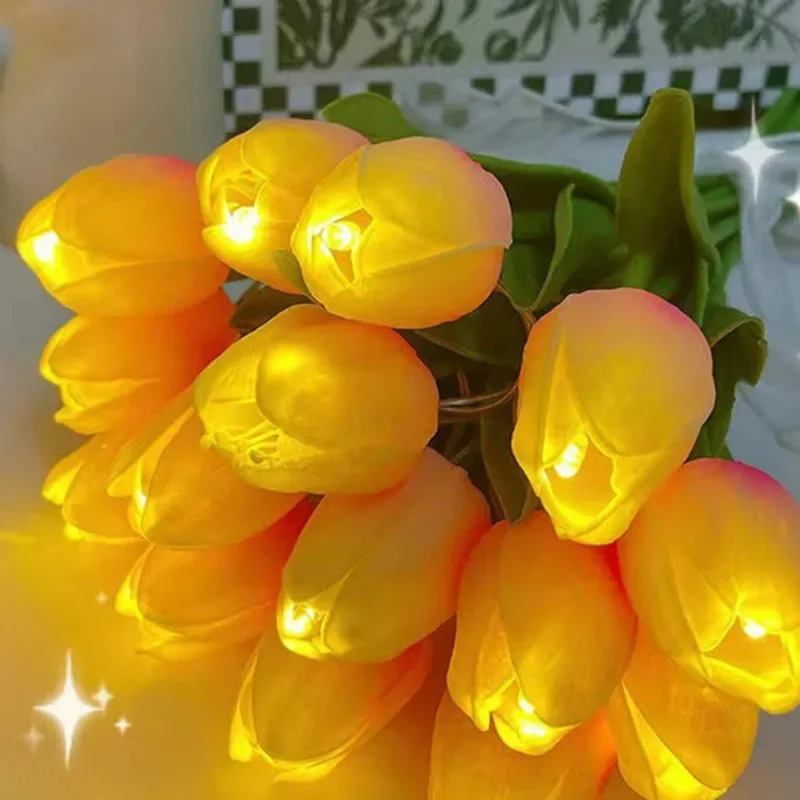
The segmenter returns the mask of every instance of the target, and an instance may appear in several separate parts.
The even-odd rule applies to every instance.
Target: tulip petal
[[[507,637],[510,655],[524,696],[547,725],[558,727],[579,724],[595,714],[607,701],[625,671],[634,645],[636,621],[619,582],[613,572],[608,552],[558,540],[545,513],[535,512],[523,522],[509,528],[503,546],[499,569],[498,592],[500,616]]]
[[[336,657],[357,661],[383,661],[393,657],[434,631],[455,612],[459,580],[469,550],[490,525],[489,507],[479,490],[472,485],[466,473],[429,448],[422,455],[410,476],[399,486],[374,496],[323,498],[302,534],[284,572],[283,591],[278,613],[279,631],[286,647],[315,658]],[[283,624],[299,606],[315,617],[313,629],[297,632],[292,624]]]
[[[535,797],[544,800],[595,800],[613,765],[614,748],[604,720],[598,717],[567,736],[546,755],[533,757],[518,753],[504,746],[493,732],[480,732],[445,693],[437,715],[431,761],[430,800],[528,800]]]
[[[641,795],[634,791],[625,781],[618,767],[616,765],[603,791],[601,800],[640,800]]]
[[[263,533],[236,544],[204,549],[173,549],[157,546],[151,547],[134,566],[118,598],[118,611],[140,620],[143,631],[151,640],[142,647],[165,656],[189,656],[212,649],[256,638],[271,624],[282,570],[309,511],[303,506]],[[167,652],[162,646],[176,644]]]
[[[713,459],[700,459],[684,465],[651,501],[647,503],[618,547],[625,585],[637,611],[652,632],[659,647],[698,677],[733,695],[750,700],[771,713],[785,713],[800,703],[800,673],[791,654],[800,636],[800,507],[787,491],[763,473],[739,463]]]
[[[344,758],[368,741],[397,715],[422,686],[431,667],[432,649],[430,640],[426,640],[388,662],[362,665],[335,661],[313,661],[294,654],[284,648],[273,625],[269,627],[263,636],[258,652],[242,687],[232,735],[240,755],[247,755],[247,743],[287,779],[305,781],[324,777]]]
[[[42,494],[45,499],[59,506],[63,506],[68,492],[76,476],[85,462],[87,455],[91,453],[91,440],[69,453],[50,470],[43,485]]]
[[[647,631],[641,630],[631,663],[609,706],[609,722],[619,749],[619,766],[627,782],[648,800],[682,800],[686,797],[709,800],[725,792],[740,776],[746,767],[753,749],[758,723],[758,710],[756,706],[723,693],[697,680],[682,670],[656,647]]]

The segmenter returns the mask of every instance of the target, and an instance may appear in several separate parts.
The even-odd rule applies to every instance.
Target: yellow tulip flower
[[[432,749],[429,800],[532,800],[537,797],[552,800],[596,800],[614,763],[614,746],[605,720],[600,716],[594,718],[567,736],[547,754],[536,757],[521,754],[505,746],[493,731],[480,732],[452,701],[446,693],[438,710]]]
[[[198,169],[197,180],[205,225],[204,238],[209,247],[225,262],[240,272],[280,290],[296,293],[295,288],[280,272],[273,258],[274,251],[289,250],[291,233],[313,189],[344,157],[368,142],[362,135],[348,128],[332,123],[294,119],[264,120],[251,129],[220,146]]]
[[[301,265],[303,276],[312,296],[330,312],[346,318],[398,328],[424,328],[460,317],[475,309],[491,294],[498,280],[505,248],[511,244],[512,217],[509,202],[500,183],[455,145],[431,138],[414,137],[368,146],[350,155],[316,188],[297,225],[292,238],[292,248]]]
[[[129,544],[142,541],[140,536],[129,526],[126,502],[109,496],[105,490],[113,464],[121,448],[131,436],[131,431],[122,430],[95,437],[68,455],[52,468],[45,481],[42,493],[47,500],[61,507],[65,525],[64,532],[69,539],[107,543]]]
[[[219,291],[198,305],[171,315],[128,317],[76,317],[56,332],[44,349],[40,367],[43,377],[60,388],[63,406],[56,414],[56,420],[80,433],[98,433],[143,420],[192,383],[197,374],[233,342],[236,335],[228,325],[234,306],[223,292]]]
[[[624,581],[635,608],[663,650],[700,679],[732,695],[750,700],[769,713],[788,713],[800,704],[800,506],[783,487],[763,472],[740,463],[715,459],[700,459],[684,465],[643,508],[619,546]]]
[[[92,316],[166,313],[199,303],[218,289],[228,274],[227,268],[205,246],[202,236],[203,223],[195,185],[195,167],[190,163],[168,156],[134,155],[116,158],[78,173],[29,212],[21,224],[17,239],[18,252],[50,293],[63,304],[77,313]]]
[[[280,584],[282,570],[310,510],[305,503],[261,534],[241,542],[213,548],[176,549],[157,546],[150,547],[133,567],[117,596],[116,607],[120,613],[138,620],[141,632],[140,650],[164,659],[190,658],[257,639],[266,628],[273,628],[275,603]]]
[[[147,540],[164,546],[218,546],[238,542],[270,527],[300,503],[305,495],[275,493],[253,487],[236,474],[228,463],[215,449],[204,446],[202,425],[191,403],[191,390],[187,390],[172,402],[132,441],[124,448],[115,462],[109,488],[109,494],[130,498],[128,513],[131,526]]]
[[[748,764],[754,746],[758,723],[758,708],[754,705],[726,694],[698,680],[680,668],[655,646],[649,634],[641,630],[631,662],[608,707],[608,719],[618,750],[618,766],[626,782],[646,800],[713,800],[726,792],[739,778]]]
[[[613,554],[604,549],[588,548],[558,539],[545,513],[535,512],[523,522],[511,527],[504,523],[497,524],[475,547],[463,576],[458,604],[456,641],[448,675],[448,687],[453,700],[481,731],[488,731],[492,722],[500,738],[511,749],[538,756],[551,749],[574,728],[594,715],[609,699],[628,665],[635,638],[635,619],[614,570]]]
[[[455,613],[459,581],[469,551],[491,524],[489,507],[480,491],[473,486],[465,472],[428,448],[407,480],[393,489],[371,496],[329,496],[322,500],[303,531],[284,572],[282,596],[278,606],[278,630],[285,646],[302,655],[319,659],[334,657],[363,662],[383,661],[393,657],[431,633]]]
[[[513,452],[552,519],[559,537],[595,545],[609,544],[623,534],[641,505],[689,455],[702,425],[713,408],[715,396],[710,348],[700,329],[676,307],[654,295],[638,289],[592,290],[570,296],[533,326],[526,346],[519,382],[518,418],[512,439]]]
[[[430,372],[403,337],[391,330],[340,319],[315,306],[304,304],[290,307],[231,347],[199,376],[195,384],[194,403],[211,443],[227,457],[242,476],[255,485],[274,491],[324,494],[377,492],[401,482],[410,472],[438,427],[438,387]]]
[[[284,649],[274,625],[270,625],[263,635],[260,645],[248,668],[241,689],[231,730],[230,753],[235,760],[248,761],[257,756],[265,759],[282,779],[297,781],[317,780],[324,777],[345,758],[367,742],[398,715],[423,684],[430,671],[433,650],[431,640],[427,639],[393,659],[382,663],[362,664],[307,659]]]

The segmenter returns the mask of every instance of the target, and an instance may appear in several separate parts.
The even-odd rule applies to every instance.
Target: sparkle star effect
[[[753,182],[754,200],[757,199],[761,175],[765,166],[772,158],[781,155],[784,151],[769,147],[760,136],[755,117],[755,106],[751,105],[751,124],[750,137],[744,145],[734,150],[727,151],[727,154],[742,161],[748,169]]]
[[[66,672],[64,685],[60,694],[49,704],[35,707],[34,710],[53,718],[61,728],[64,741],[65,759],[65,767],[69,766],[72,749],[76,732],[84,718],[102,709],[86,703],[79,694],[73,678],[71,650],[66,653]]]
[[[30,726],[32,727],[22,736],[32,752],[36,752],[44,739],[44,735],[34,726]]]
[[[100,688],[98,691],[92,698],[97,704],[100,710],[104,712],[113,697],[108,691],[104,684]]]
[[[101,591],[97,594],[95,598],[96,602],[100,605],[105,605],[108,603],[109,597],[107,593]]]
[[[126,732],[130,729],[131,723],[124,717],[120,717],[116,723],[114,727],[118,730],[121,736],[124,736]]]

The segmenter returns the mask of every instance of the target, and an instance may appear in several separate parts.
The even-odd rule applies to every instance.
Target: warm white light
[[[143,513],[147,504],[147,495],[143,492],[141,488],[136,487],[133,494],[133,499],[136,510],[140,513]]]
[[[104,684],[101,686],[97,693],[92,698],[97,704],[101,711],[105,711],[109,703],[114,698],[108,691]]]
[[[289,603],[284,610],[282,615],[281,626],[284,633],[294,637],[307,637],[313,628],[319,613],[311,607],[300,604]]]
[[[533,705],[525,698],[523,696],[519,696],[517,703],[520,710],[526,714],[531,715],[535,713],[535,709]]]
[[[346,221],[330,222],[322,228],[319,235],[322,242],[330,251],[339,252],[344,252],[352,250],[356,245],[360,230],[357,225],[352,222]]]
[[[114,726],[119,731],[120,735],[124,736],[126,732],[130,729],[131,723],[124,717],[120,717]]]
[[[36,237],[32,242],[32,246],[33,252],[37,260],[43,264],[50,265],[54,262],[56,249],[60,241],[58,235],[53,231],[49,231]]]
[[[743,162],[751,175],[753,182],[754,199],[757,199],[761,174],[768,161],[784,152],[770,147],[761,139],[755,119],[755,109],[754,104],[751,108],[751,127],[750,136],[747,142],[735,150],[727,151],[729,155]]]
[[[227,219],[224,226],[226,236],[232,242],[239,245],[245,245],[253,242],[256,237],[258,228],[261,222],[258,211],[253,207],[244,206],[236,209],[232,212],[227,212]]]
[[[742,627],[744,632],[750,639],[759,640],[765,637],[768,632],[766,628],[755,622],[750,620],[742,620]]]
[[[105,605],[109,602],[109,597],[107,593],[101,591],[96,595],[95,600],[99,605]]]
[[[535,722],[528,720],[523,720],[519,723],[518,728],[519,734],[524,737],[543,739],[547,737],[550,733],[549,729],[541,723]]]
[[[71,651],[68,651],[66,657],[66,673],[64,685],[60,695],[47,705],[36,706],[35,710],[53,718],[60,727],[64,738],[65,758],[65,766],[68,767],[75,735],[78,728],[85,717],[100,711],[98,707],[86,703],[79,695],[73,679]]]
[[[579,472],[584,461],[588,444],[585,440],[580,440],[582,441],[570,443],[561,454],[553,467],[557,475],[563,479],[569,479],[575,477]]]
[[[32,752],[36,752],[44,739],[44,735],[34,726],[30,726],[32,727],[22,736]]]

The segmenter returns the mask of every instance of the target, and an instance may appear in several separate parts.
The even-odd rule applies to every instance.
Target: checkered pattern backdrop
[[[578,112],[608,119],[636,119],[643,113],[649,96],[656,90],[669,86],[683,88],[694,94],[699,126],[719,125],[728,112],[748,112],[753,102],[760,111],[772,105],[785,88],[800,87],[800,66],[800,62],[781,66],[762,66],[686,69],[567,74],[533,74],[520,78],[475,77],[465,82],[452,84],[456,89],[469,88],[494,96],[515,85],[544,96]],[[224,104],[228,134],[234,135],[251,127],[264,117],[287,116],[314,118],[327,103],[340,96],[368,90],[392,97],[397,85],[389,81],[322,82],[316,85],[291,86],[270,84],[262,78],[261,7],[252,0],[224,0],[222,27]],[[428,102],[441,102],[445,114],[446,90],[437,84],[417,82],[420,92],[428,92]],[[747,119],[738,113],[737,125]]]

